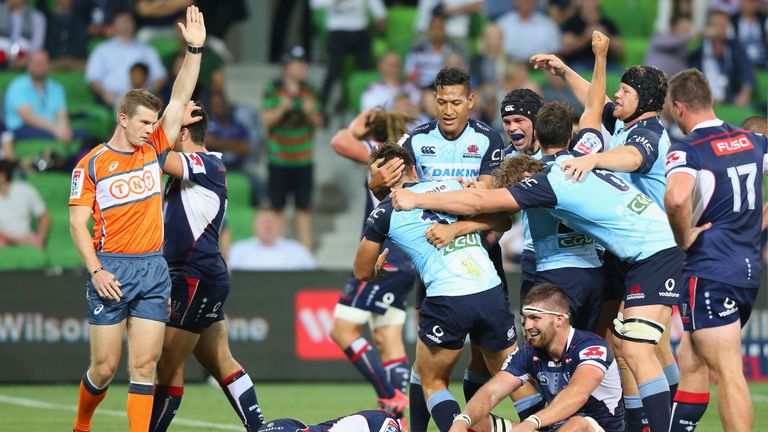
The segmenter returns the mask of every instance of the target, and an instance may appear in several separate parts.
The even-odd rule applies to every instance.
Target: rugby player
[[[449,429],[454,416],[459,413],[459,406],[448,387],[451,372],[461,354],[467,334],[477,344],[490,371],[499,371],[506,355],[515,347],[516,336],[514,322],[503,286],[486,251],[482,246],[479,232],[459,237],[443,249],[436,249],[425,239],[425,231],[434,222],[451,223],[457,220],[454,216],[416,209],[408,212],[393,212],[391,201],[388,197],[368,216],[364,233],[355,261],[355,277],[367,281],[375,280],[384,264],[389,249],[379,252],[387,237],[410,257],[426,287],[426,297],[421,304],[415,368],[420,377],[425,399],[430,413],[439,429],[444,432]],[[438,192],[460,189],[462,184],[455,180],[439,182],[430,181],[415,183],[412,158],[405,148],[392,144],[385,144],[372,151],[370,163],[386,162],[396,157],[402,159],[406,168],[394,190],[401,187],[422,191]]]
[[[410,368],[402,337],[403,328],[406,317],[406,298],[416,281],[417,275],[413,266],[407,258],[398,248],[388,241],[383,245],[390,250],[382,279],[369,284],[350,275],[334,311],[334,320],[330,335],[352,363],[375,389],[381,407],[387,409],[401,417],[408,404],[407,391]],[[367,164],[372,150],[385,142],[394,142],[406,132],[406,124],[414,120],[410,117],[378,107],[360,113],[347,127],[337,132],[331,140],[331,145],[337,153],[358,163]],[[366,218],[380,201],[371,193],[366,180]],[[368,322],[381,357],[363,335],[363,327]]]
[[[219,237],[227,204],[226,169],[221,159],[221,154],[207,151],[205,144],[208,121],[208,114],[190,102],[188,107],[189,119],[195,122],[182,127],[172,152],[167,154],[163,171],[172,177],[167,183],[165,193],[164,228],[166,236],[162,253],[169,266],[171,280],[171,315],[166,327],[162,353],[158,365],[150,432],[166,431],[180,406],[184,390],[184,368],[188,357],[193,353],[200,363],[220,384],[228,400],[248,431],[255,431],[264,422],[251,378],[233,357],[229,347],[227,328],[224,315],[224,305],[231,287],[230,275],[219,248]]]
[[[568,226],[594,238],[628,265],[625,283],[624,310],[614,321],[614,333],[621,339],[618,348],[639,384],[639,392],[648,416],[651,429],[664,430],[669,424],[671,400],[668,385],[661,366],[654,354],[654,346],[658,344],[671,313],[671,306],[679,300],[679,275],[682,256],[676,246],[663,211],[645,194],[608,171],[596,170],[582,182],[570,182],[560,168],[574,158],[567,150],[571,135],[571,126],[564,103],[555,102],[543,106],[537,117],[536,132],[545,155],[553,156],[556,160],[541,173],[541,163],[526,156],[519,156],[504,161],[497,176],[498,186],[509,187],[491,190],[469,189],[441,194],[417,194],[405,189],[394,190],[392,199],[395,209],[421,208],[461,215],[506,211],[514,213],[522,209],[545,208]],[[592,138],[603,139],[598,130],[599,124],[584,117],[579,134],[579,143],[589,133]],[[525,172],[537,174],[522,182]]]
[[[127,330],[129,383],[127,407],[130,431],[148,431],[152,409],[156,364],[161,353],[165,324],[169,316],[170,280],[166,263],[160,254],[163,241],[161,183],[161,169],[181,127],[183,114],[197,80],[202,49],[206,34],[202,13],[194,5],[186,9],[186,23],[178,23],[188,48],[168,105],[158,123],[162,102],[155,96],[143,90],[130,90],[120,101],[115,132],[108,142],[97,146],[79,161],[72,175],[70,199],[70,232],[75,246],[88,271],[87,292],[91,354],[90,365],[81,380],[74,431],[90,431],[93,413],[105,396],[107,388],[120,362],[124,334]],[[89,218],[94,218],[93,238],[87,228]]]
[[[763,222],[761,171],[764,175],[768,167],[768,140],[763,136],[727,124],[717,118],[712,107],[712,94],[706,77],[699,70],[689,69],[676,74],[670,81],[669,97],[675,122],[687,136],[672,146],[665,160],[668,180],[665,198],[666,210],[678,246],[685,251],[683,270],[684,281],[680,309],[684,330],[679,356],[681,368],[680,388],[674,399],[671,431],[691,431],[697,426],[706,409],[709,399],[709,377],[713,375],[717,390],[718,408],[723,429],[730,431],[753,431],[754,415],[751,399],[743,373],[741,341],[741,329],[748,320],[759,289],[762,268],[760,236]]]
[[[625,428],[621,383],[617,366],[605,340],[594,333],[573,328],[569,323],[569,302],[564,292],[553,284],[543,284],[535,287],[527,294],[522,303],[523,326],[528,340],[521,348],[511,353],[505,363],[502,372],[497,374],[477,392],[464,409],[454,420],[451,432],[465,432],[483,418],[504,398],[528,381],[537,381],[547,402],[547,407],[528,417],[510,430],[519,432],[562,428],[569,431],[602,432],[624,432]]]

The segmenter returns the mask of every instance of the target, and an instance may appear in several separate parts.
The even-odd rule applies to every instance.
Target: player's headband
[[[559,316],[564,316],[565,318],[569,318],[569,314],[555,311],[548,310],[528,305],[522,307],[522,313],[532,313],[552,315]]]
[[[621,82],[633,88],[638,94],[638,106],[635,112],[628,118],[624,120],[625,123],[633,120],[647,112],[654,112],[661,111],[663,107],[667,91],[667,82],[663,72],[655,67],[643,65],[639,65],[627,69],[622,76]]]
[[[535,124],[535,119],[538,111],[541,106],[540,102],[525,102],[518,100],[504,100],[502,104],[500,111],[502,118],[511,115],[520,115],[525,117]]]

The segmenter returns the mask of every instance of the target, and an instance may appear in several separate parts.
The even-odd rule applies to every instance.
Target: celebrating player
[[[551,283],[535,286],[522,301],[523,326],[528,338],[524,346],[510,354],[504,365],[503,370],[482,387],[469,402],[461,414],[454,419],[451,432],[465,432],[479,420],[484,418],[501,400],[529,380],[538,381],[548,407],[526,418],[511,431],[519,432],[561,427],[570,431],[607,432],[625,432],[621,384],[617,366],[605,340],[594,333],[575,329],[569,323],[569,302],[564,292]]]
[[[402,334],[406,316],[406,296],[414,285],[417,276],[411,263],[398,248],[388,241],[383,245],[390,250],[383,278],[369,284],[350,275],[334,311],[334,320],[331,336],[355,366],[372,385],[377,393],[380,405],[400,417],[408,405],[407,390],[410,368],[403,343]],[[354,161],[367,164],[372,149],[385,142],[394,142],[407,131],[405,125],[413,119],[404,115],[378,108],[362,112],[350,123],[349,127],[338,131],[331,140],[331,144],[336,152]],[[371,321],[372,334],[381,353],[381,357],[363,336],[363,325]],[[368,188],[366,183],[366,217],[380,203]]]
[[[156,364],[161,352],[165,324],[169,315],[170,280],[167,266],[159,252],[163,242],[161,184],[161,170],[180,129],[184,111],[195,85],[200,65],[200,54],[206,35],[203,16],[194,5],[186,10],[186,23],[178,23],[189,48],[176,81],[170,101],[157,125],[162,103],[157,97],[143,90],[131,90],[121,99],[115,132],[109,142],[97,146],[82,159],[73,171],[70,198],[70,229],[73,242],[89,273],[87,282],[91,351],[91,364],[81,380],[77,414],[74,424],[74,431],[90,431],[92,415],[103,398],[120,361],[124,332],[128,333],[128,365],[130,377],[127,411],[131,431],[148,431],[152,409]],[[87,226],[91,217],[95,220],[92,239]]]
[[[516,336],[514,322],[502,284],[486,251],[482,246],[479,233],[474,233],[460,237],[444,248],[438,250],[426,241],[425,232],[432,222],[453,223],[456,217],[428,211],[393,212],[391,201],[388,197],[368,216],[364,233],[355,261],[355,277],[367,281],[374,280],[383,266],[388,250],[379,251],[387,237],[411,258],[426,288],[426,297],[421,305],[415,369],[420,376],[425,398],[429,411],[440,431],[445,432],[450,428],[452,419],[459,411],[459,406],[448,387],[451,372],[459,358],[467,335],[479,347],[489,370],[499,371],[505,357],[515,346]],[[400,158],[406,168],[395,188],[404,187],[422,192],[440,192],[462,188],[458,181],[407,183],[414,181],[412,159],[405,148],[392,144],[384,144],[371,153],[371,163],[385,163],[394,158]]]
[[[699,70],[689,69],[676,74],[670,81],[669,95],[675,122],[688,137],[672,146],[666,160],[668,181],[665,199],[667,213],[677,243],[686,253],[683,268],[685,285],[679,306],[685,331],[680,348],[681,382],[674,404],[671,431],[693,431],[705,412],[709,399],[709,376],[714,376],[717,389],[718,407],[723,429],[730,431],[753,431],[754,414],[752,403],[742,369],[741,330],[749,318],[760,286],[761,264],[760,230],[764,221],[761,207],[762,183],[760,172],[766,173],[768,142],[765,136],[736,128],[716,118],[712,108],[712,94],[705,76]]]

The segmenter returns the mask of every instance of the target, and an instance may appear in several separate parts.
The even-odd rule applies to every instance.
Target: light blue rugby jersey
[[[668,134],[658,117],[641,120],[625,131],[623,121],[614,118],[613,113],[616,105],[608,102],[603,109],[603,124],[613,138],[606,150],[610,150],[625,145],[629,145],[637,148],[643,158],[642,165],[633,173],[616,173],[616,175],[626,180],[648,196],[664,210],[664,196],[666,188],[665,160],[671,143]]]
[[[367,219],[364,234],[365,239],[382,244],[386,238],[390,239],[412,260],[427,290],[427,296],[463,296],[488,290],[500,285],[501,281],[486,251],[482,246],[479,234],[475,232],[455,238],[448,246],[438,249],[428,242],[425,235],[427,229],[436,222],[443,223],[453,223],[457,220],[455,216],[427,210],[393,211],[391,198],[387,197],[371,213]],[[455,179],[441,182],[424,182],[406,185],[412,191],[418,193],[436,193],[463,189]]]
[[[522,216],[525,239],[524,248],[533,252],[536,259],[536,271],[543,271],[564,268],[596,268],[601,267],[602,263],[596,251],[594,239],[572,229],[553,216],[545,209],[531,208],[522,212]],[[598,132],[593,129],[581,129],[576,147],[584,148],[586,152],[598,151],[602,148],[597,137]],[[540,149],[530,157],[541,161],[545,166],[553,164],[556,159],[552,156],[543,156]],[[517,150],[507,150],[504,157],[512,157],[525,153]]]
[[[502,158],[504,146],[500,135],[484,123],[470,118],[464,130],[456,139],[451,140],[444,137],[438,127],[438,121],[434,120],[419,126],[401,138],[399,142],[413,157],[417,173],[420,180],[444,180],[460,178],[464,180],[475,180],[481,175],[490,175],[499,164]]]
[[[556,154],[556,160],[542,172],[508,189],[522,209],[545,208],[554,217],[576,230],[592,237],[623,261],[634,262],[647,258],[660,251],[676,246],[666,215],[663,210],[646,195],[611,172],[603,170],[595,170],[581,182],[574,182],[566,178],[560,166],[567,160],[574,157],[568,152],[564,151]]]

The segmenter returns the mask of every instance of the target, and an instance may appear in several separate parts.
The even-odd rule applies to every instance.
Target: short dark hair
[[[544,304],[547,308],[556,312],[561,312],[565,314],[569,314],[570,308],[568,298],[561,288],[551,283],[543,283],[533,287],[526,296],[522,300],[522,306],[537,304]]]
[[[708,80],[702,72],[696,69],[691,68],[679,72],[672,77],[669,81],[668,93],[671,103],[680,102],[684,104],[693,111],[698,112],[704,110],[711,109],[712,105],[712,95]]]
[[[543,171],[543,166],[540,161],[534,159],[527,155],[521,154],[510,158],[504,159],[499,166],[493,172],[493,188],[507,188],[515,185],[523,180],[526,173],[533,174]]]
[[[460,85],[464,86],[467,94],[471,93],[470,75],[466,70],[459,68],[455,68],[443,67],[438,73],[435,78],[434,87],[436,91],[441,87]]]
[[[535,126],[535,133],[541,147],[546,149],[567,147],[573,130],[572,126],[570,113],[571,109],[567,103],[559,101],[555,101],[546,104],[539,109],[536,119]]]
[[[404,168],[407,172],[415,165],[409,152],[403,147],[394,143],[388,142],[380,145],[372,150],[369,159],[369,165],[373,164],[378,159],[384,159],[379,166],[381,166],[389,161],[393,159],[399,158],[404,161]]]
[[[13,173],[15,169],[16,164],[13,160],[5,159],[0,159],[0,175],[5,175],[6,181],[10,181],[12,179]]]
[[[142,62],[138,62],[133,64],[130,68],[131,73],[134,69],[139,70],[140,70],[145,74],[149,75],[149,70],[148,65]]]
[[[755,115],[757,116],[752,116],[746,119],[740,124],[740,128],[765,135],[768,135],[768,118],[760,115]]]
[[[208,115],[206,111],[202,109],[199,109],[192,112],[192,117],[201,117],[200,120],[187,126],[186,127],[190,134],[191,141],[201,146],[205,145],[205,140],[207,132],[208,122]]]

